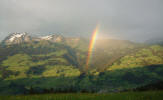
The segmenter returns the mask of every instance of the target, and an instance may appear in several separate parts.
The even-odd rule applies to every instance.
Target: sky
[[[47,35],[52,33],[61,34],[67,36],[73,36],[90,37],[95,27],[99,24],[99,37],[105,37],[114,38],[127,39],[133,41],[144,41],[152,38],[163,37],[163,0],[0,0],[0,40],[4,39],[8,34],[15,32],[27,32],[34,35],[38,34]]]

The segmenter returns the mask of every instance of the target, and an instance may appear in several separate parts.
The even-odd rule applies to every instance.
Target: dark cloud
[[[120,38],[133,40],[140,41],[146,40],[153,37],[158,37],[163,36],[163,0],[0,0],[0,35],[1,39],[3,38],[11,32],[20,32],[41,33],[45,35],[51,33],[60,33],[67,36],[71,36],[71,35],[75,36],[79,35],[80,36],[90,36],[94,28],[96,27],[97,23],[100,23],[100,35],[112,37],[116,37]]]

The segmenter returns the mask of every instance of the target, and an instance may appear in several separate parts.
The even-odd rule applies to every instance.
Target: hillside
[[[83,38],[69,38],[58,35],[53,35],[41,37],[32,37],[28,34],[14,33],[9,36],[1,43],[0,48],[0,94],[16,94],[29,93],[33,91],[37,93],[46,93],[47,91],[56,92],[111,92],[122,91],[126,89],[131,89],[155,82],[163,80],[163,47],[159,45],[155,45],[149,46],[142,44],[135,43],[125,40],[103,39],[98,39],[94,47],[90,64],[88,71],[85,70],[86,60],[89,43],[89,39]],[[27,37],[31,37],[27,39]]]
[[[109,70],[121,69],[126,68],[134,68],[147,66],[154,65],[152,66],[156,65],[163,64],[163,47],[158,45],[154,45],[154,46],[147,47],[139,50],[139,51],[133,53],[125,56],[120,59],[117,61],[113,63],[114,64],[107,69]]]

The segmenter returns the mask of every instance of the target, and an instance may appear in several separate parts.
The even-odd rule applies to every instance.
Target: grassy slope
[[[6,51],[1,49],[1,53],[4,55],[1,58],[1,72],[0,70],[1,75],[0,77],[7,79],[15,79],[31,77],[33,78],[34,77],[61,76],[78,76],[80,73],[78,69],[74,67],[76,67],[76,62],[74,53],[70,53],[74,51],[72,49],[62,44],[52,44],[44,42],[43,43],[39,43],[27,44],[16,45],[17,48],[9,47],[5,47],[6,49]],[[8,51],[10,53],[5,53]]]
[[[50,43],[46,41],[42,41],[37,43],[33,42],[28,44],[9,46],[4,48],[0,48],[1,52],[0,64],[0,89],[2,89],[1,93],[12,93],[18,88],[24,87],[29,89],[31,87],[42,88],[57,88],[68,89],[72,87],[80,91],[83,89],[89,91],[102,91],[106,89],[109,91],[115,91],[122,90],[128,88],[132,88],[160,80],[163,80],[163,66],[162,68],[163,60],[163,47],[159,46],[154,46],[143,48],[142,45],[132,43],[127,41],[107,40],[100,40],[95,46],[90,66],[91,70],[90,75],[82,76],[80,71],[84,68],[87,52],[88,46],[87,41],[83,40],[70,40],[68,44],[62,43]],[[15,92],[19,94],[22,90],[21,89]],[[110,65],[113,63],[112,67]],[[107,70],[103,70],[107,68]]]
[[[153,45],[155,46],[152,46],[145,48],[142,49],[137,52],[135,52],[131,54],[125,56],[120,59],[116,62],[114,62],[112,66],[108,67],[108,70],[113,70],[127,68],[134,68],[148,66],[152,65],[156,65],[163,64],[163,47],[158,45]]]
[[[163,98],[163,91],[159,91],[155,92],[156,91],[152,91],[150,92],[133,92],[119,93],[103,94],[51,94],[37,95],[17,96],[0,96],[0,100],[162,100]]]
[[[45,41],[37,42],[33,42],[25,44],[15,45],[8,46],[4,48],[0,48],[0,53],[2,56],[0,59],[0,65],[2,70],[3,68],[3,72],[9,73],[9,74],[5,76],[1,74],[0,77],[2,77],[2,76],[6,79],[15,79],[31,77],[45,77],[66,76],[79,76],[80,72],[78,71],[82,71],[85,67],[85,64],[87,55],[88,45],[88,40],[82,39],[77,39],[68,39],[66,43],[52,43]],[[96,45],[94,49],[93,55],[91,60],[90,69],[96,69],[100,71],[107,67],[107,66],[111,64],[122,56],[126,55],[127,54],[131,51],[133,52],[138,49],[139,45],[126,41],[118,40],[98,40]],[[99,45],[101,44],[105,44],[106,45]]]
[[[99,71],[103,71],[106,67],[110,65],[121,57],[123,57],[123,56],[136,51],[145,46],[139,44],[124,40],[105,39],[99,39],[95,41],[97,42],[96,43],[93,48],[92,55],[90,61],[89,69],[97,69]],[[76,51],[77,58],[79,65],[79,66],[81,69],[85,68],[85,65],[87,57],[87,52],[89,44],[89,41],[85,39],[72,39],[72,38],[67,40],[67,44],[71,47]]]

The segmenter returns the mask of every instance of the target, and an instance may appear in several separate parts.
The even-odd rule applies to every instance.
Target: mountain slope
[[[101,39],[97,39],[96,44],[93,49],[92,56],[90,60],[90,64],[89,69],[85,73],[85,67],[89,42],[89,40],[85,38],[69,38],[53,34],[49,36],[41,37],[33,37],[29,36],[31,40],[29,41],[23,41],[25,40],[23,35],[19,37],[14,38],[14,41],[10,43],[7,42],[12,36],[10,38],[6,38],[0,46],[0,93],[7,94],[17,94],[31,91],[31,88],[39,93],[45,90],[52,89],[56,92],[66,92],[64,91],[73,92],[71,91],[80,92],[94,92],[107,91],[111,92],[122,91],[126,89],[131,89],[145,85],[149,84],[152,82],[163,81],[163,47],[158,45],[149,46],[142,44],[135,43],[125,40]],[[17,42],[17,40],[21,40],[21,42]]]
[[[55,70],[50,76],[52,76],[66,74],[65,76],[70,75],[75,75],[76,72],[78,76],[81,73],[74,67],[77,67],[77,64],[74,58],[75,58],[75,54],[71,53],[73,50],[63,44],[53,43],[51,44],[50,42],[42,41],[37,43],[32,44],[26,43],[28,44],[23,44],[13,45],[9,47],[3,47],[4,51],[1,51],[1,52],[3,56],[1,59],[1,64],[3,71],[1,72],[7,72],[5,71],[11,72],[13,72],[8,75],[5,75],[5,73],[2,73],[3,78],[7,78],[11,79],[20,78],[35,77],[49,76],[50,75],[45,74],[51,69],[53,69]],[[6,52],[8,52],[6,51],[10,52],[10,53],[3,54]],[[69,70],[70,72],[66,72],[64,71]],[[75,72],[71,73],[74,69]]]
[[[158,45],[154,45],[154,46],[147,47],[142,49],[137,52],[133,53],[129,55],[127,55],[123,57],[116,62],[112,63],[114,64],[107,69],[109,70],[113,70],[117,69],[130,68],[141,67],[148,66],[152,65],[163,64],[163,47]]]

